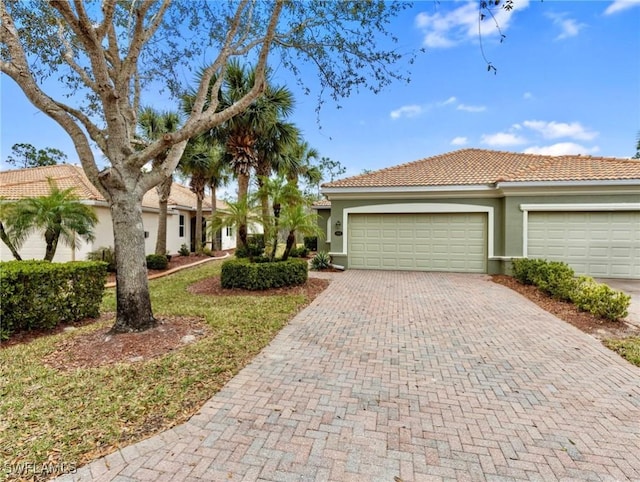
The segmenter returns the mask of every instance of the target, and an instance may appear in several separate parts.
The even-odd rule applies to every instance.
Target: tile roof
[[[312,205],[312,207],[317,208],[330,207],[332,202],[327,199],[320,199],[322,200],[315,201]]]
[[[102,195],[89,180],[80,166],[65,164],[60,165],[5,171],[0,172],[0,196],[12,200],[49,194],[49,189],[47,178],[53,178],[60,189],[74,188],[76,193],[82,200],[97,201],[106,201]],[[196,196],[189,188],[175,182],[172,187],[172,191],[168,202],[169,206],[178,206],[192,209],[196,208]],[[158,208],[158,197],[155,189],[150,189],[143,198],[143,207]],[[203,209],[207,211],[211,209],[210,197],[203,199]],[[222,209],[226,208],[226,203],[217,199],[217,208]]]
[[[323,184],[323,188],[440,186],[494,184],[498,182],[612,180],[632,179],[640,181],[640,160],[597,157],[576,155],[568,156],[550,156],[475,149],[464,149],[384,169]]]

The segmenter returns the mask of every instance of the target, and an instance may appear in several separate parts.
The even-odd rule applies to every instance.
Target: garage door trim
[[[488,259],[494,258],[494,207],[488,206],[447,203],[395,203],[393,204],[387,204],[371,205],[348,208],[343,209],[343,219],[341,219],[343,234],[343,253],[330,253],[334,255],[348,256],[348,232],[349,214],[397,214],[404,213],[408,214],[425,213],[433,214],[438,213],[487,213],[487,251]]]
[[[528,217],[528,213],[534,211],[548,211],[559,212],[564,211],[569,212],[592,211],[640,211],[640,203],[607,203],[559,204],[521,204],[520,208],[523,212],[523,246],[522,250],[524,258],[528,257],[528,228],[529,222]]]

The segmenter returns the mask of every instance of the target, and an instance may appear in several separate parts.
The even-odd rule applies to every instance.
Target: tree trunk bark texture
[[[211,189],[211,217],[212,225],[217,211],[217,201],[216,186],[212,183],[210,187]],[[221,246],[219,245],[217,232],[213,230],[212,235],[212,250],[215,252],[221,250]]]
[[[0,221],[0,238],[9,249],[13,256],[15,260],[21,261],[22,259],[18,252],[6,233],[6,232],[2,223]]]
[[[241,173],[238,173],[238,201],[248,203],[248,197],[249,175]],[[238,228],[238,236],[243,247],[246,248],[248,244],[247,239],[247,223],[246,218],[240,224]]]
[[[111,330],[112,333],[121,333],[143,331],[156,325],[156,321],[153,315],[148,287],[141,199],[130,193],[119,193],[112,198],[111,211],[113,225],[116,261],[117,270],[116,275],[116,290],[117,308],[116,321]]]

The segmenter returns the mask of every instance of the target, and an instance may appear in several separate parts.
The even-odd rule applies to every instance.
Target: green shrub
[[[331,259],[328,253],[322,251],[317,253],[311,261],[311,269],[316,270],[328,269],[331,264]]]
[[[304,246],[310,251],[317,251],[317,247],[318,237],[316,236],[305,236],[304,239]]]
[[[304,284],[308,278],[308,266],[306,261],[299,259],[290,259],[286,261],[266,262],[250,262],[244,259],[233,259],[223,263],[221,274],[221,284],[223,288],[241,288],[249,290],[262,290],[287,286],[292,286]]]
[[[292,248],[289,255],[290,257],[305,258],[307,257],[309,253],[309,249],[307,247],[303,246],[301,247],[296,247]]]
[[[236,258],[251,258],[258,257],[263,255],[265,251],[265,243],[264,234],[258,233],[256,234],[252,234],[247,236],[247,246],[238,246],[235,251]]]
[[[628,308],[630,304],[631,297],[623,292],[614,290],[606,284],[597,282],[592,278],[583,276],[578,279],[576,289],[572,300],[580,310],[585,311],[599,317],[614,321],[624,318],[628,315]]]
[[[574,294],[576,288],[575,271],[565,263],[552,261],[538,264],[537,267],[531,274],[533,282],[540,290],[556,299],[566,301],[570,301]]]
[[[190,250],[186,243],[183,243],[178,251],[178,254],[181,256],[189,256],[190,254]]]
[[[513,276],[519,281],[524,284],[529,285],[535,284],[534,279],[540,267],[547,263],[546,261],[541,259],[521,258],[515,258],[511,260]]]
[[[146,256],[146,264],[148,269],[161,270],[166,269],[168,265],[168,260],[166,256],[162,255],[150,254]]]
[[[87,317],[97,317],[104,289],[107,270],[107,263],[93,261],[62,263],[52,263],[44,261],[11,261],[0,264],[0,297],[2,301],[0,308],[0,318],[2,322],[2,337],[6,339],[15,332],[39,329],[51,329],[60,323],[77,321]]]
[[[114,249],[111,247],[101,247],[87,254],[87,260],[92,261],[102,261],[107,263],[107,272],[116,272],[116,261]]]

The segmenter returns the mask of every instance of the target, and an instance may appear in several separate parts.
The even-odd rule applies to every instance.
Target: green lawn
[[[119,364],[106,367],[62,372],[45,366],[42,361],[64,339],[86,333],[111,324],[113,320],[86,326],[72,332],[39,338],[28,344],[0,349],[0,479],[8,478],[7,469],[22,463],[80,466],[101,455],[184,421],[256,355],[307,301],[304,295],[232,297],[193,295],[186,291],[187,286],[200,279],[219,275],[221,263],[217,261],[150,282],[155,316],[178,315],[203,317],[211,328],[211,333],[194,343],[160,358],[133,364]],[[114,290],[108,290],[103,302],[103,312],[115,311]]]
[[[631,363],[640,367],[640,337],[631,337],[620,340],[606,340],[604,345],[616,352]]]

